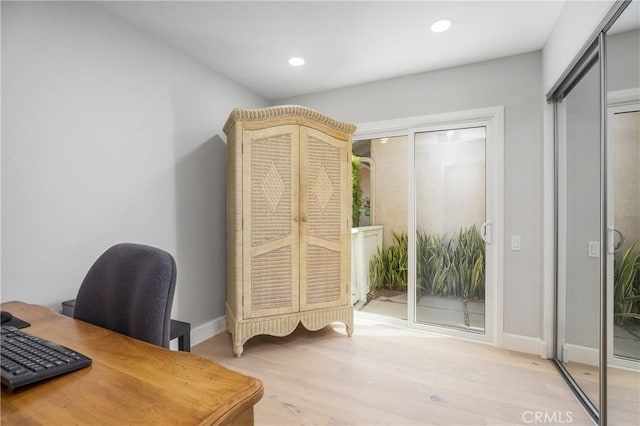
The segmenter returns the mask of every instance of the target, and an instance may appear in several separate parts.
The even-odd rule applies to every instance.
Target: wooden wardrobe
[[[309,108],[298,106],[277,106],[261,109],[233,109],[224,127],[227,138],[227,282],[226,321],[233,338],[233,349],[236,356],[241,356],[245,342],[251,337],[262,334],[284,336],[291,333],[300,322],[309,330],[317,330],[333,322],[345,323],[349,337],[353,330],[353,308],[350,302],[350,243],[352,198],[351,169],[351,136],[355,129],[354,125],[337,121]]]

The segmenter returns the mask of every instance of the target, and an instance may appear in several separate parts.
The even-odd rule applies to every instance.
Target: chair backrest
[[[169,348],[170,321],[176,278],[176,264],[174,258],[168,253],[157,248],[138,244],[124,243],[111,247],[97,259],[88,272],[82,283],[77,295],[74,313],[75,318],[163,347]]]

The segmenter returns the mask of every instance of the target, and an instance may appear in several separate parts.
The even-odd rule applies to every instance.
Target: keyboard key
[[[0,357],[0,369],[2,384],[6,386],[9,393],[16,387],[36,382],[85,367],[91,364],[91,359],[70,349],[47,340],[34,336],[10,326],[1,326]]]

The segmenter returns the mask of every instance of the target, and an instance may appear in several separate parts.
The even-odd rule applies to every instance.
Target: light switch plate
[[[600,245],[599,241],[589,241],[588,249],[588,253],[589,257],[599,258],[600,256]]]
[[[520,251],[521,249],[521,241],[520,236],[512,236],[511,239],[511,250],[516,251]]]

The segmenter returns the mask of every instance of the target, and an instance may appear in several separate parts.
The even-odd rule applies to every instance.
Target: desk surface
[[[35,385],[17,389],[9,395],[2,387],[1,400],[1,421],[2,425],[55,424],[253,424],[253,406],[263,395],[263,386],[259,380],[230,370],[215,362],[190,353],[171,351],[77,320],[57,314],[49,308],[17,302],[8,302],[1,305],[2,309],[32,324],[23,331],[69,347],[93,359],[91,366]]]

